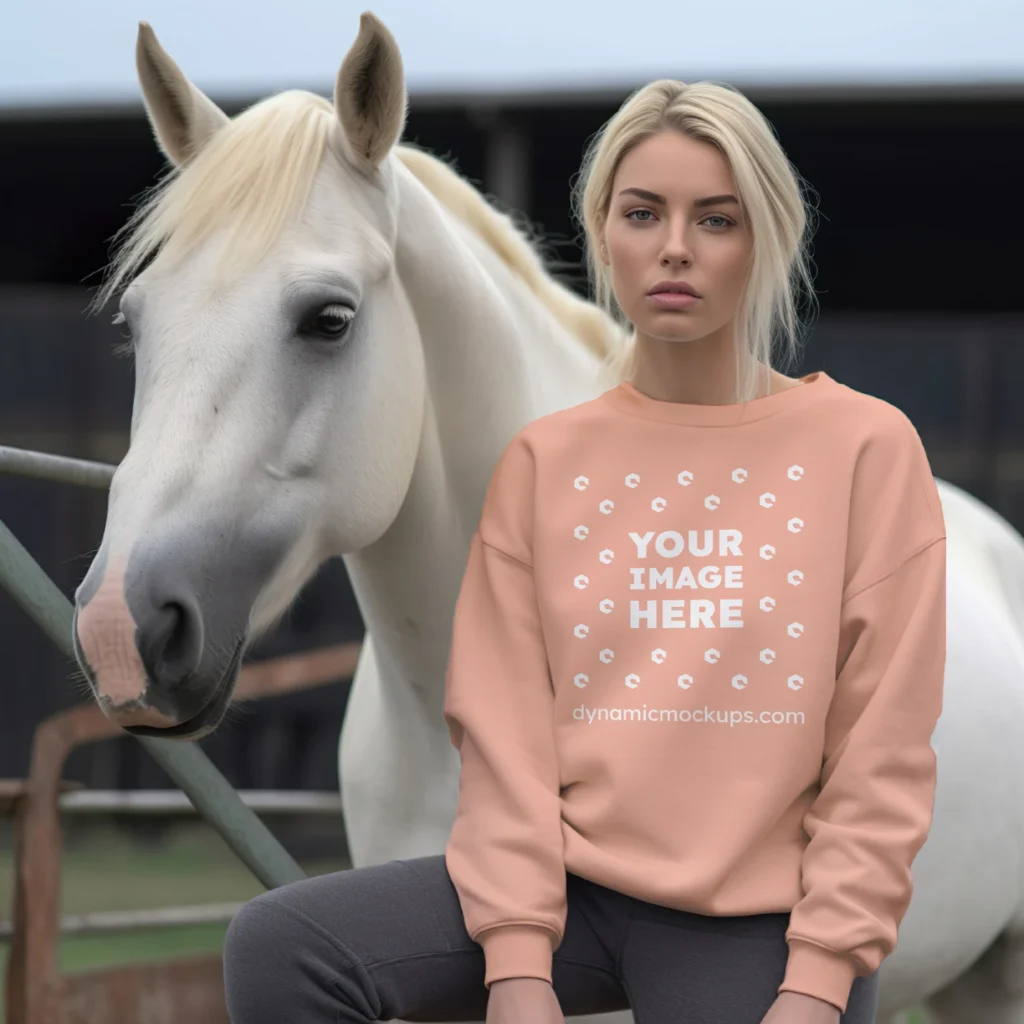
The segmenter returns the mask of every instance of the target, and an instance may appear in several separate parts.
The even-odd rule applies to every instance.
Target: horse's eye
[[[112,319],[113,325],[123,325],[127,327],[127,333],[122,333],[121,340],[113,343],[112,347],[115,355],[119,357],[133,357],[135,349],[133,337],[124,312],[119,311]]]
[[[315,337],[331,340],[335,340],[341,337],[347,330],[354,317],[354,311],[349,307],[339,304],[331,304],[320,310],[312,319],[303,333]]]

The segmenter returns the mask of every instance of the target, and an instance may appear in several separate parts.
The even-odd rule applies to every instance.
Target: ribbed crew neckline
[[[824,371],[816,371],[799,378],[801,383],[781,391],[742,403],[716,404],[683,403],[656,399],[642,392],[628,381],[623,381],[600,396],[602,400],[621,412],[642,418],[684,425],[707,426],[733,426],[756,421],[778,413],[804,407],[826,391],[833,382]]]

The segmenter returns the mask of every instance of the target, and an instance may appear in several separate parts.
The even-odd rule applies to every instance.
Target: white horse
[[[111,287],[124,283],[159,250],[126,290],[120,308],[133,335],[137,379],[130,448],[114,479],[102,545],[75,599],[80,658],[106,711],[132,730],[195,737],[217,726],[246,640],[269,628],[324,559],[343,556],[367,629],[340,741],[340,783],[353,864],[359,866],[443,851],[456,806],[458,765],[441,713],[452,616],[467,553],[493,465],[513,434],[538,416],[590,399],[611,384],[600,372],[601,359],[623,343],[622,332],[602,313],[550,279],[526,238],[440,160],[399,143],[407,109],[401,58],[391,34],[368,13],[337,77],[333,105],[306,93],[281,93],[231,121],[185,77],[143,24],[136,49],[141,86],[157,141],[178,170],[171,184],[139,219]],[[879,1021],[933,995],[942,1022],[1024,1024],[1024,996],[1016,971],[1023,936],[1024,710],[1024,541],[990,511],[949,485],[941,485],[949,538],[949,627],[945,709],[937,733],[939,784],[933,831],[915,866],[916,892],[895,953],[884,967]],[[629,1013],[587,1019],[630,1021]]]

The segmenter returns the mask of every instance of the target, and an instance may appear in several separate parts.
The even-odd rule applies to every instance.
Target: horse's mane
[[[604,358],[619,348],[621,336],[612,321],[597,307],[585,301],[551,277],[536,246],[515,223],[511,217],[495,208],[465,179],[448,164],[426,151],[402,143],[396,149],[396,154],[415,176],[446,208],[474,231],[530,288],[563,326],[599,357]]]
[[[255,105],[221,127],[191,159],[171,170],[166,177],[146,194],[136,211],[115,237],[119,244],[95,304],[102,305],[150,259],[174,262],[215,231],[227,227],[232,233],[226,240],[219,271],[223,277],[234,277],[259,261],[277,237],[289,218],[305,204],[325,150],[333,108],[326,100],[311,93],[290,90]]]
[[[320,165],[335,116],[332,104],[309,91],[285,91],[249,108],[222,127],[192,159],[173,170],[149,192],[115,238],[119,243],[94,305],[101,308],[149,259],[177,260],[202,239],[223,228],[229,229],[219,273],[235,277],[264,256],[291,216],[304,207]],[[447,163],[419,148],[402,143],[395,154],[444,207],[470,227],[519,276],[565,328],[602,359],[616,350],[621,338],[616,325],[596,307],[584,301],[549,275],[538,249],[509,216],[494,207]]]

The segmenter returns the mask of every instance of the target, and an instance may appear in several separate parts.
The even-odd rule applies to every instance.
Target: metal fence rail
[[[60,919],[61,937],[152,930],[178,926],[182,927],[203,924],[225,924],[230,922],[245,903],[231,902],[199,905],[136,910],[100,911],[66,915]],[[0,921],[0,942],[9,941],[14,935],[13,922]]]
[[[306,878],[305,873],[200,749],[192,743],[149,737],[135,737],[189,798],[199,814],[214,827],[240,859],[268,889]],[[0,519],[0,583],[66,655],[73,656],[72,641],[73,610],[69,601]],[[0,471],[95,487],[107,487],[115,467],[5,447],[0,449]]]
[[[62,794],[58,802],[60,814],[82,816],[112,813],[155,817],[188,816],[196,814],[196,808],[184,793],[172,790],[82,790]],[[236,791],[240,800],[252,811],[263,814],[288,814],[339,815],[341,811],[340,793],[324,792],[277,790],[253,790],[249,791]]]
[[[221,902],[211,904],[83,913],[66,915],[59,920],[61,936],[132,931],[201,924],[229,922],[244,904],[240,902]],[[82,790],[63,793],[58,802],[60,814],[87,815],[112,813],[134,814],[150,817],[188,816],[196,814],[196,808],[183,793],[171,790],[136,791],[131,792]],[[250,810],[265,814],[338,815],[341,809],[339,792],[253,790],[237,792],[239,797]],[[14,935],[14,921],[0,920],[0,943],[8,942]]]
[[[14,474],[101,489],[108,489],[116,467],[108,464],[24,450],[0,445],[0,473]]]

